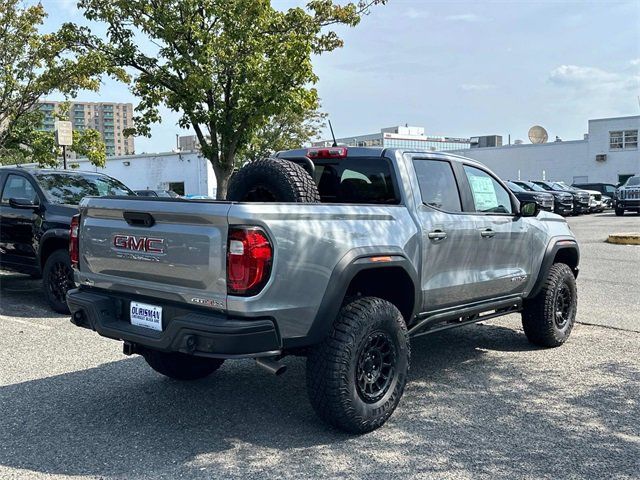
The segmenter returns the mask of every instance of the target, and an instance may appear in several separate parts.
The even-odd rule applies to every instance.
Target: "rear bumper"
[[[197,309],[187,309],[167,304],[163,305],[161,301],[144,299],[142,300],[163,307],[163,332],[158,332],[147,328],[131,325],[129,318],[129,305],[131,300],[141,300],[134,296],[106,294],[101,291],[75,289],[68,291],[67,300],[72,315],[71,320],[75,325],[93,330],[105,337],[124,341],[133,345],[134,352],[146,348],[169,352],[179,352],[201,356],[221,358],[235,358],[269,356],[278,355],[281,350],[281,343],[275,323],[269,318],[248,319],[232,318],[220,313]]]

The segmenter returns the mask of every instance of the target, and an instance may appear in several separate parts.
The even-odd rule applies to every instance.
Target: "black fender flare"
[[[321,342],[330,331],[332,325],[341,307],[349,286],[357,274],[365,270],[394,267],[401,267],[411,280],[414,288],[414,304],[411,319],[415,316],[421,305],[422,297],[420,286],[419,277],[412,263],[407,257],[405,252],[399,248],[389,247],[361,247],[349,251],[338,263],[333,270],[324,295],[310,329],[304,338],[291,339],[291,345],[285,345],[288,347],[313,345]]]
[[[68,245],[69,237],[69,230],[67,229],[57,228],[48,230],[43,234],[39,241],[38,250],[38,260],[42,268],[44,263],[42,257],[43,250],[50,240],[54,239],[59,240],[64,240]]]
[[[580,258],[580,253],[578,244],[574,237],[566,236],[560,236],[552,239],[547,246],[543,258],[536,280],[530,292],[526,297],[528,299],[534,298],[541,291],[543,283],[546,278],[555,258],[560,251],[565,250],[572,250],[576,256],[576,262],[575,266],[571,266],[575,277],[577,278],[579,271],[578,267]]]

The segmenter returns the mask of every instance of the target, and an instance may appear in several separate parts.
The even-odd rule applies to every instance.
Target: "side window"
[[[8,204],[10,198],[18,198],[30,200],[35,202],[38,198],[37,193],[30,182],[24,177],[19,175],[11,174],[8,176],[3,189],[1,201],[2,204]]]
[[[477,168],[465,165],[464,169],[470,185],[473,197],[476,212],[498,213],[512,214],[511,198],[506,189],[491,176],[485,172]]]
[[[417,159],[412,162],[416,173],[423,203],[430,206],[449,212],[461,212],[461,203],[458,189],[450,162],[437,160],[421,160]]]

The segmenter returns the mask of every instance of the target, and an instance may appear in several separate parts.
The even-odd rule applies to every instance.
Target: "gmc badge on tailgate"
[[[134,252],[157,254],[164,254],[165,250],[164,239],[160,238],[139,236],[116,234],[113,238],[113,247],[119,250],[128,250]]]

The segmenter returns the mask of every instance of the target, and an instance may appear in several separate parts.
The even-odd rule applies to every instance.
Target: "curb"
[[[614,234],[610,234],[607,239],[606,242],[614,244],[635,245],[640,245],[640,233],[618,233]]]

